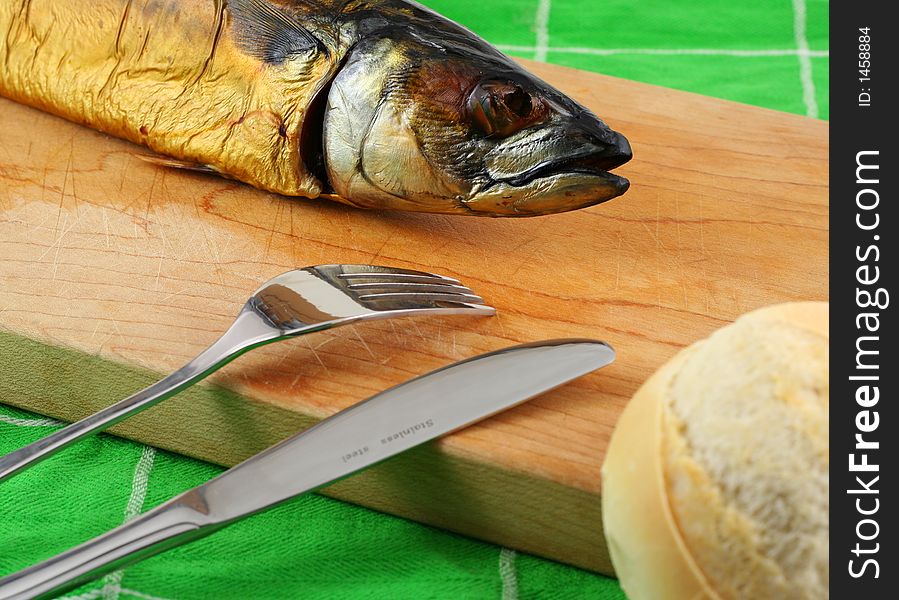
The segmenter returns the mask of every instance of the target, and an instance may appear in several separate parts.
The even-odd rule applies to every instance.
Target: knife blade
[[[579,339],[560,339],[520,345],[464,360],[398,385],[350,407],[244,461],[215,478],[168,501],[124,525],[42,563],[0,579],[0,599],[25,599],[57,594],[123,566],[212,533],[233,522],[343,478],[421,444],[471,424],[613,362],[615,355],[611,347],[603,342]]]

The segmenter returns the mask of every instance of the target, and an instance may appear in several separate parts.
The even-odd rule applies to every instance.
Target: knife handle
[[[184,495],[154,509],[111,531],[34,566],[0,579],[0,600],[24,600],[53,597],[105,574],[168,549],[210,534],[220,528],[204,522],[203,515],[183,502],[189,495]]]

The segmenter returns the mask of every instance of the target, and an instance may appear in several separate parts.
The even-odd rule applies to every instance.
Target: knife
[[[423,443],[483,419],[608,364],[616,358],[613,349],[603,342],[578,339],[560,339],[516,346],[464,360],[403,383],[348,408],[250,458],[204,484],[182,494],[119,527],[48,560],[0,579],[0,600],[47,597],[66,591],[97,577],[166,550],[206,536],[230,524],[299,495],[315,490]]]

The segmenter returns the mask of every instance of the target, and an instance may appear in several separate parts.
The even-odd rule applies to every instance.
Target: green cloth
[[[724,0],[428,0],[423,3],[466,26],[511,55],[530,58],[770,108],[827,119],[829,111],[828,91],[829,45],[829,3],[825,0],[756,0],[747,3]]]
[[[119,598],[212,599],[295,598],[331,600],[343,599],[512,598],[515,588],[519,598],[623,598],[614,581],[553,562],[513,553],[487,544],[320,496],[310,494],[238,523],[210,537],[156,556],[126,570],[122,576],[112,576],[67,595],[84,599],[115,596]],[[122,523],[127,516],[137,514],[215,476],[221,468],[103,434],[81,442],[61,454],[0,484],[0,573],[7,574],[69,548]],[[36,440],[61,426],[47,419],[0,406],[0,454]]]
[[[77,598],[200,599],[293,598],[323,599],[530,598],[624,598],[614,580],[315,495],[309,495],[235,525],[211,537],[148,560],[68,595]],[[510,53],[796,113],[827,118],[828,3],[808,0],[757,0],[749,4],[726,0],[598,0],[590,2],[579,0],[429,0],[425,3],[466,25]],[[55,458],[0,485],[0,575],[18,570],[118,525],[122,521],[214,476],[221,468],[105,435],[81,442]],[[40,438],[60,425],[0,405],[0,454]]]

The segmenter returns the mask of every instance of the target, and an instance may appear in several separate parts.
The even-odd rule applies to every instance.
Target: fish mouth
[[[614,142],[598,150],[588,147],[563,157],[557,157],[541,161],[519,173],[510,176],[497,178],[496,181],[503,182],[515,187],[520,187],[526,185],[536,179],[562,173],[576,173],[599,176],[610,176],[628,182],[623,178],[612,175],[610,171],[628,162],[632,157],[632,151],[626,137],[616,133],[617,138]],[[621,192],[626,191],[626,186]]]
[[[610,200],[625,193],[631,185],[627,179],[610,171],[632,159],[632,150],[626,138],[616,132],[611,132],[603,144],[596,143],[578,144],[563,155],[552,153],[547,158],[535,160],[532,155],[520,160],[495,160],[489,163],[490,179],[488,184],[475,192],[470,199],[464,202],[466,210],[480,214],[492,214],[498,216],[533,216],[551,214],[584,208]]]

